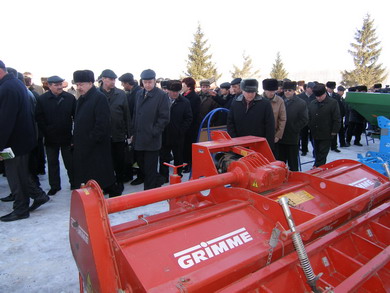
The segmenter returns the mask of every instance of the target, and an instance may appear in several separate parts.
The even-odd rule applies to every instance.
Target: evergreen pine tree
[[[243,63],[242,68],[237,67],[239,66],[233,65],[234,70],[230,72],[233,79],[236,78],[244,78],[242,79],[249,78],[258,78],[260,77],[259,72],[259,70],[252,72],[252,60],[250,56],[245,54],[245,52],[243,52]]]
[[[280,52],[277,52],[277,54],[275,62],[270,73],[271,78],[277,79],[280,80],[287,78],[288,74],[288,72],[284,69],[284,65],[281,59]]]
[[[187,72],[185,72],[185,76],[190,76],[196,80],[208,79],[212,81],[216,81],[221,75],[218,75],[215,65],[211,60],[213,54],[206,54],[211,46],[206,46],[208,40],[204,40],[204,34],[202,31],[200,24],[198,24],[197,30],[194,36],[194,40],[192,43],[192,47],[189,48],[190,52],[188,55],[187,66]]]
[[[385,73],[385,68],[382,68],[382,64],[377,64],[378,59],[382,49],[378,47],[380,43],[377,39],[376,34],[376,30],[374,27],[374,20],[371,20],[370,16],[368,13],[363,20],[363,25],[361,30],[358,29],[355,35],[355,39],[356,43],[351,43],[352,50],[347,51],[353,56],[355,69],[349,71],[345,70],[341,72],[342,76],[342,84],[347,87],[359,85],[365,85],[369,88],[373,86],[374,84],[383,82],[387,77],[387,73]]]

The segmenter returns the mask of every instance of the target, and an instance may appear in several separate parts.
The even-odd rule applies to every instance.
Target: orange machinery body
[[[323,273],[317,283],[322,292],[390,292],[389,246],[390,242],[390,183],[387,178],[357,161],[347,160],[336,161],[305,173],[288,171],[284,163],[275,160],[265,139],[256,137],[230,138],[225,132],[212,132],[212,141],[193,144],[193,179],[186,182],[109,199],[105,199],[97,182],[91,181],[84,187],[72,193],[70,221],[70,240],[72,252],[80,273],[80,288],[89,292],[310,292],[291,240],[291,232],[282,209],[277,200],[282,196],[287,196],[296,227],[301,235],[315,273]],[[129,210],[168,199],[170,206],[168,211],[146,217],[141,215],[136,219],[112,226],[109,214]],[[244,156],[231,163],[225,173],[219,174],[212,157],[219,152],[231,152]]]

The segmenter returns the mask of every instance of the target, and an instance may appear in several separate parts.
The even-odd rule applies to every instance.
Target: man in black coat
[[[191,106],[189,100],[181,95],[180,92],[182,89],[182,84],[180,80],[171,80],[168,84],[168,92],[170,107],[170,120],[163,133],[162,142],[162,147],[160,151],[160,173],[163,177],[164,182],[168,182],[169,171],[168,167],[163,164],[165,162],[170,163],[171,153],[172,151],[175,166],[182,165],[183,163],[183,151],[185,135],[191,124],[192,120],[192,115]],[[178,168],[178,173],[181,177],[181,172],[182,168]]]
[[[230,89],[231,85],[229,82],[225,82],[220,85],[219,95],[213,97],[215,101],[219,104],[219,106],[226,109],[230,109],[234,96],[230,93]],[[226,125],[227,123],[227,112],[219,112],[218,115],[216,124],[217,126],[222,125]]]
[[[162,182],[158,180],[160,177],[157,172],[158,158],[162,143],[162,133],[169,121],[169,99],[166,93],[156,87],[156,75],[153,70],[148,69],[141,72],[141,77],[144,89],[137,93],[132,126],[132,139],[138,162],[145,175],[144,188],[146,190],[161,186]]]
[[[366,121],[364,117],[354,109],[352,107],[349,112],[348,123],[347,131],[346,136],[346,145],[349,147],[351,142],[352,136],[355,136],[354,145],[358,146],[362,146],[361,141],[360,143],[362,133],[363,133],[366,125]],[[367,87],[365,86],[357,86],[356,89],[357,92],[367,92]]]
[[[183,96],[187,98],[190,102],[192,114],[193,119],[189,128],[185,136],[184,148],[183,152],[184,160],[188,165],[184,167],[183,172],[186,173],[190,172],[192,163],[192,143],[196,143],[199,130],[200,122],[200,108],[201,102],[200,97],[196,94],[195,90],[196,82],[192,77],[187,77],[182,80],[182,88]]]
[[[103,190],[109,193],[110,197],[120,195],[116,187],[111,153],[110,108],[106,97],[93,85],[94,81],[94,75],[92,71],[88,70],[80,70],[73,73],[73,80],[76,85],[80,97],[77,101],[74,123],[73,141],[74,145],[73,156],[74,178],[74,183],[77,187],[91,179],[96,180]]]
[[[345,131],[342,126],[343,122],[343,119],[345,115],[345,110],[344,105],[342,102],[341,96],[340,96],[336,93],[334,91],[336,87],[336,83],[332,81],[328,81],[326,84],[327,95],[331,98],[335,99],[338,103],[340,112],[340,118],[341,120],[339,134],[340,147],[345,147]],[[337,135],[333,138],[331,146],[331,150],[336,152],[339,153],[340,151],[338,148],[337,139]]]
[[[276,159],[283,161],[288,164],[290,171],[298,171],[299,136],[300,132],[304,126],[306,126],[308,122],[308,112],[306,104],[303,100],[299,98],[295,95],[296,87],[296,82],[283,82],[284,97],[284,101],[286,108],[287,119],[282,139],[277,143],[279,144],[278,153],[279,157]]]
[[[126,73],[119,77],[119,78],[126,94],[131,118],[132,119],[134,114],[134,110],[136,95],[142,89],[134,79],[134,75],[130,73]],[[133,179],[133,168],[132,166],[136,160],[134,153],[131,146],[128,146],[128,148],[125,159],[126,163],[124,173],[124,178],[125,176],[124,182],[126,182]],[[130,185],[138,185],[144,183],[144,174],[142,170],[138,167],[137,178],[132,181]]]
[[[125,160],[125,148],[130,138],[131,118],[127,97],[124,91],[115,87],[115,81],[117,76],[111,69],[105,69],[101,74],[102,84],[99,89],[106,97],[108,101],[110,109],[111,137],[111,151],[115,174],[118,187],[122,192],[124,188],[123,184],[124,180]]]
[[[271,149],[274,147],[275,125],[274,117],[271,105],[269,101],[257,94],[258,88],[258,81],[255,79],[246,79],[241,81],[241,85],[242,94],[233,101],[228,115],[227,124],[227,128],[228,132],[231,137],[237,137],[250,135],[262,137],[266,138]]]
[[[313,94],[313,88],[316,84],[313,82],[308,82],[307,85],[304,85],[304,92],[296,96],[301,99],[305,102],[307,107],[308,107],[311,102],[311,101],[315,100],[315,96]],[[308,144],[311,136],[309,126],[307,125],[302,128],[302,129],[300,133],[300,142],[301,146],[302,156],[306,156],[308,152]]]
[[[36,145],[37,140],[31,102],[24,84],[13,75],[7,73],[4,63],[0,60],[0,127],[1,131],[0,140],[0,150],[7,148],[11,148],[15,156],[15,158],[4,160],[8,183],[12,194],[15,198],[13,206],[13,210],[10,214],[0,217],[0,220],[6,222],[29,218],[29,213],[48,201],[48,196],[43,192],[40,193],[36,192],[36,183],[32,180],[29,168],[29,154]],[[34,199],[33,205],[29,208],[30,197]]]
[[[49,91],[38,97],[35,111],[35,115],[38,126],[44,137],[44,142],[46,150],[48,165],[48,176],[51,189],[49,190],[48,195],[55,195],[61,188],[59,154],[60,151],[68,176],[71,189],[77,188],[73,184],[72,160],[71,147],[73,123],[76,105],[76,100],[74,96],[64,91],[62,84],[64,80],[57,76],[50,76],[48,80]]]
[[[331,98],[327,95],[325,85],[320,83],[319,83],[313,87],[313,92],[316,97],[316,100],[312,101],[309,106],[309,125],[312,136],[313,137],[314,145],[315,160],[314,167],[318,167],[326,163],[326,159],[330,148],[332,139],[338,133],[340,126],[340,113],[337,101]]]

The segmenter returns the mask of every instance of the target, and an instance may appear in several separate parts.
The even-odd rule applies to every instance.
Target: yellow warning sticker
[[[244,157],[248,155],[248,151],[242,150],[240,151],[242,152],[240,152],[243,157],[244,155]]]
[[[314,198],[311,194],[303,190],[300,191],[287,193],[282,195],[278,197],[278,199],[284,196],[288,198],[290,207],[291,206],[296,206],[310,200]]]
[[[257,181],[254,181],[252,184],[253,187],[258,188],[258,184]]]

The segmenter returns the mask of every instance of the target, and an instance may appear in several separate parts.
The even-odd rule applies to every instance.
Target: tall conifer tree
[[[204,40],[204,34],[201,28],[200,24],[198,24],[197,30],[194,36],[194,40],[192,43],[192,47],[189,48],[190,52],[188,55],[187,66],[187,72],[185,72],[185,76],[190,76],[196,80],[208,79],[214,81],[216,81],[220,76],[217,72],[215,65],[211,60],[213,54],[207,54],[211,46],[207,46],[208,39]]]
[[[253,66],[251,57],[243,52],[243,64],[241,68],[235,65],[233,65],[233,71],[230,71],[232,78],[244,78],[242,79],[249,78],[259,78],[260,76],[259,74],[259,70],[252,72],[252,68]]]
[[[376,83],[381,83],[387,78],[387,74],[381,64],[377,63],[379,57],[382,49],[379,47],[380,43],[377,39],[376,34],[376,30],[374,27],[374,20],[371,19],[369,14],[364,17],[362,29],[356,31],[355,36],[355,43],[351,43],[352,49],[348,51],[353,57],[355,69],[349,71],[345,70],[341,72],[342,76],[342,84],[347,87],[359,85],[365,85],[370,88]]]
[[[288,72],[284,69],[284,65],[281,59],[280,52],[277,52],[277,54],[275,62],[270,73],[271,78],[277,79],[280,80],[287,78],[288,74]]]

